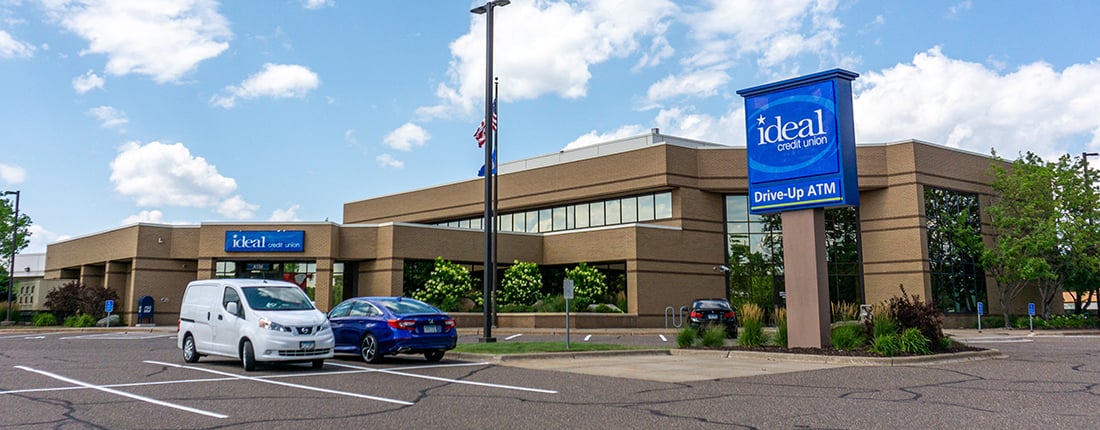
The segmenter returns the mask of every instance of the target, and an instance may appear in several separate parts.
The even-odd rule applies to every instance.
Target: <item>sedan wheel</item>
[[[427,361],[432,362],[437,362],[441,360],[445,355],[445,351],[432,351],[424,354]]]
[[[187,335],[183,342],[183,347],[182,352],[184,361],[188,363],[196,363],[199,359],[200,355],[198,354],[196,349],[194,340],[191,335]]]
[[[379,352],[378,344],[375,338],[372,334],[366,334],[362,340],[360,350],[362,358],[367,362],[372,364],[381,362],[382,356]]]

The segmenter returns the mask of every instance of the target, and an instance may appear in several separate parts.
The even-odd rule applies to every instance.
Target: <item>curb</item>
[[[726,350],[659,349],[655,350],[629,350],[593,351],[517,354],[488,354],[453,352],[447,354],[448,358],[460,361],[483,362],[502,364],[513,361],[552,359],[577,359],[607,357],[650,356],[686,356],[709,357],[723,359],[762,359],[779,362],[801,362],[846,365],[869,366],[901,366],[928,365],[1004,358],[1008,355],[994,349],[922,356],[890,357],[862,357],[746,351]]]

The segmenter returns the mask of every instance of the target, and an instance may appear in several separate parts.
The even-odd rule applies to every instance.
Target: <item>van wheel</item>
[[[424,354],[427,361],[432,362],[437,362],[441,360],[445,355],[445,351],[432,351]]]
[[[184,339],[183,344],[182,353],[184,361],[188,363],[195,363],[199,361],[200,356],[197,352],[194,340],[192,336],[189,333]]]
[[[242,360],[243,366],[245,371],[251,371],[255,370],[256,366],[256,362],[254,350],[251,342],[247,340],[242,344],[241,353]]]
[[[324,360],[323,359],[319,359],[317,360],[313,360],[311,363],[312,368],[315,369],[319,369],[323,368],[324,364]]]
[[[379,352],[379,347],[375,337],[371,334],[366,334],[362,340],[360,349],[361,355],[365,362],[375,364],[381,362],[382,356]]]

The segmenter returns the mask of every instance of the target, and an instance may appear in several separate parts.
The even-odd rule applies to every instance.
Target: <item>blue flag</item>
[[[492,174],[496,174],[497,172],[496,166],[497,162],[496,157],[496,151],[494,150],[491,155],[493,165]],[[486,169],[484,163],[480,168],[477,175],[479,177],[484,177]]]

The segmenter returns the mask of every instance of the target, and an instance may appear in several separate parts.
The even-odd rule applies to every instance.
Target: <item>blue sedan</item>
[[[457,341],[457,332],[454,319],[433,306],[413,299],[401,297],[358,297],[341,302],[327,314],[335,337],[335,352],[358,354],[368,363],[379,363],[384,356],[402,354],[423,354],[428,361],[436,362],[442,359],[446,351],[455,348]]]

